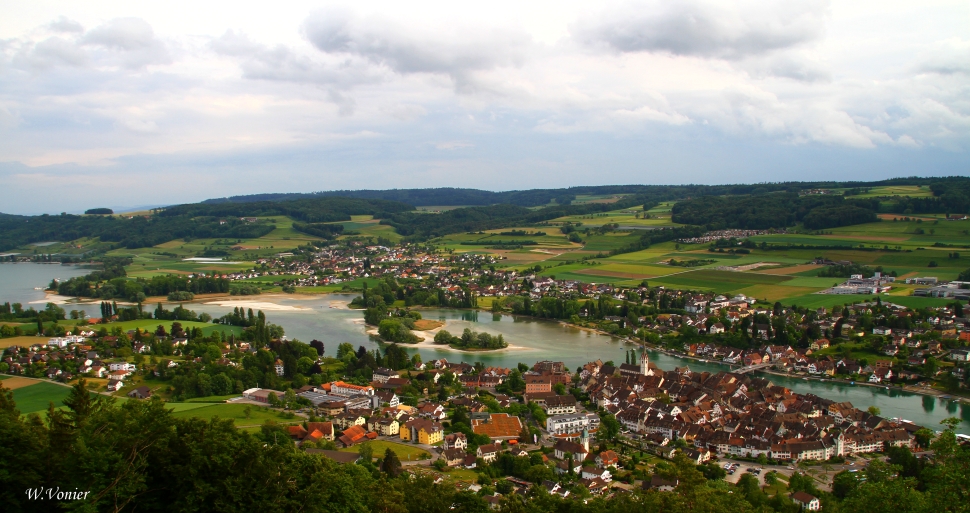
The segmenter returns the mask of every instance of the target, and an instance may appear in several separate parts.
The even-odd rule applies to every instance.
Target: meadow
[[[260,425],[269,420],[284,423],[298,423],[304,419],[256,405],[248,404],[218,403],[196,403],[166,403],[166,407],[172,410],[172,416],[176,418],[193,418],[209,419],[216,418],[232,420],[238,426],[245,426]]]
[[[382,457],[388,447],[395,453],[402,462],[421,460],[430,458],[430,454],[426,451],[414,446],[382,440],[374,440],[365,443],[373,450],[374,457]],[[362,444],[351,447],[339,449],[342,452],[347,452],[358,453]]]

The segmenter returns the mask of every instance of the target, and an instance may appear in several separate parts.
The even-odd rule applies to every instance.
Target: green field
[[[69,396],[71,389],[66,386],[41,381],[35,384],[19,388],[13,390],[13,396],[18,409],[23,414],[46,411],[52,401],[55,407],[63,407],[63,400]]]
[[[115,322],[104,324],[92,325],[92,329],[98,330],[102,327],[106,328],[110,332],[113,328],[118,327],[124,331],[133,330],[139,327],[143,331],[148,330],[153,331],[161,324],[166,330],[166,332],[171,332],[171,327],[174,322],[179,322],[184,330],[198,327],[202,330],[203,334],[207,336],[213,333],[224,332],[228,334],[242,335],[242,327],[218,324],[206,323],[191,321],[175,321],[148,319],[141,319],[131,321]],[[231,313],[228,306],[225,313]],[[187,308],[191,309],[191,304]]]
[[[208,419],[216,417],[223,419],[231,419],[237,426],[259,425],[268,420],[285,423],[296,423],[303,420],[299,417],[288,418],[283,414],[265,407],[247,404],[207,403],[166,403],[166,407],[173,410],[173,418],[197,418]],[[247,408],[249,409],[249,418],[245,417]]]
[[[414,446],[381,440],[375,440],[366,442],[372,449],[375,457],[382,457],[388,447],[399,456],[397,457],[403,462],[421,460],[430,458],[430,454],[426,451]],[[339,450],[343,452],[351,452],[358,453],[362,444]]]

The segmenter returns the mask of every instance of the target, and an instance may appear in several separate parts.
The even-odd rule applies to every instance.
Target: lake
[[[571,370],[596,359],[623,363],[626,351],[636,346],[615,338],[571,327],[552,321],[470,310],[430,309],[421,311],[424,318],[445,321],[448,332],[459,334],[466,328],[503,336],[509,344],[523,348],[483,353],[464,353],[436,347],[408,348],[412,352],[420,353],[424,361],[441,358],[451,361],[481,362],[486,365],[513,367],[520,362],[530,365],[539,360],[563,361]],[[940,421],[948,417],[961,418],[960,432],[970,434],[970,405],[896,390],[805,380],[781,376],[763,375],[774,383],[804,394],[810,393],[837,401],[849,401],[858,408],[879,407],[883,416],[904,418],[937,430]],[[272,303],[301,310],[265,311],[269,321],[283,326],[288,336],[306,342],[315,339],[323,341],[328,355],[334,355],[338,344],[344,342],[370,349],[378,348],[378,343],[365,332],[360,311],[329,307],[333,304],[350,301],[355,295],[334,294],[304,298],[274,297]],[[44,264],[0,264],[0,301],[39,302],[43,306],[43,293],[32,288],[47,285],[53,277],[66,278],[86,273],[82,268]],[[694,371],[716,372],[728,369],[724,365],[687,360],[650,350],[651,361],[664,370],[686,365]],[[200,313],[205,312],[217,317],[229,312],[233,306],[193,304],[188,308]],[[84,308],[90,314],[101,315],[96,304],[86,306],[63,305],[67,310]],[[258,296],[238,297],[242,301],[268,302],[269,298]]]

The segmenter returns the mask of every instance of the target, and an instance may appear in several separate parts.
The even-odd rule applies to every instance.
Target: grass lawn
[[[466,469],[460,469],[452,468],[444,473],[445,477],[454,481],[458,481],[470,483],[476,483],[478,478],[479,474],[472,470]]]
[[[428,459],[431,455],[426,451],[414,446],[382,440],[376,440],[367,442],[373,450],[374,457],[379,457],[383,455],[388,448],[395,452],[402,462]],[[352,447],[340,449],[343,452],[352,452],[359,453],[360,444]]]

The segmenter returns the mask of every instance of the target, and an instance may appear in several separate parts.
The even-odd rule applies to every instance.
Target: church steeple
[[[641,352],[640,361],[640,374],[645,375],[650,375],[651,373],[649,367],[649,358],[647,353],[645,349]]]

